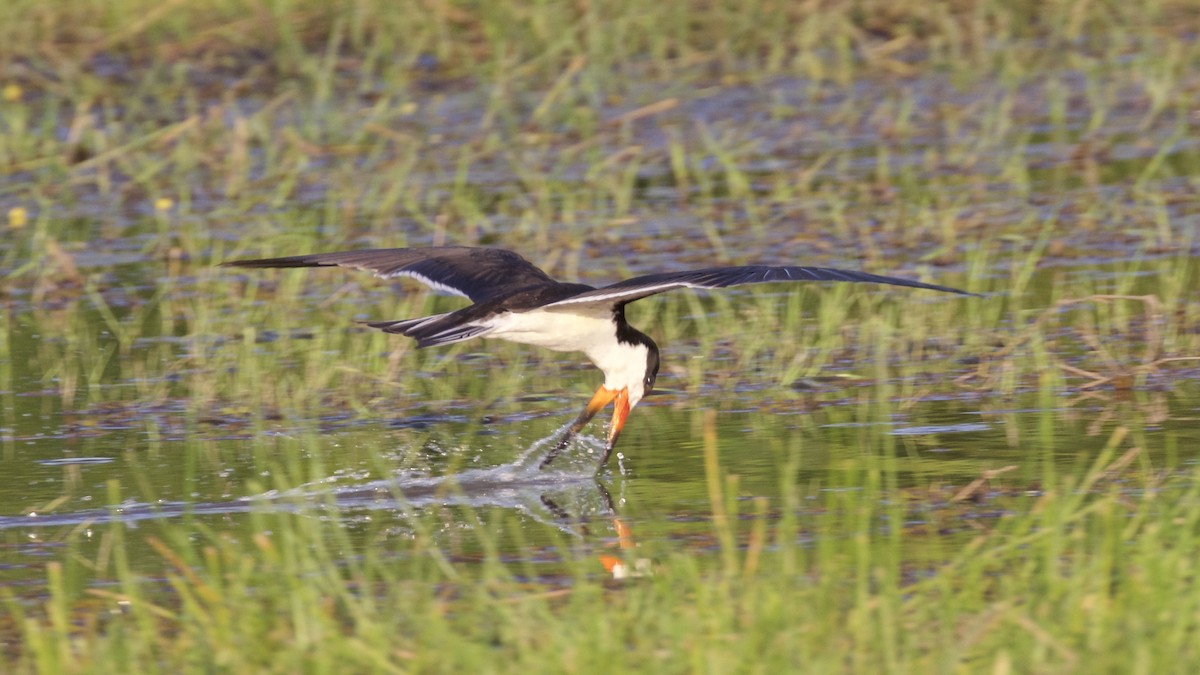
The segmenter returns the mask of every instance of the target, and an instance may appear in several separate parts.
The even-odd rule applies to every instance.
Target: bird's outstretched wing
[[[449,246],[418,248],[373,249],[265,259],[230,261],[222,266],[257,268],[284,268],[337,266],[369,271],[382,278],[409,277],[421,282],[436,290],[467,297],[475,303],[488,300],[518,288],[557,283],[541,270],[514,252],[491,248]]]
[[[865,282],[917,288],[969,295],[975,295],[955,288],[856,271],[819,267],[794,266],[737,266],[652,274],[632,278],[607,286],[584,292],[548,305],[546,309],[593,303],[623,304],[656,294],[679,288],[715,289],[738,285],[779,282],[824,281]]]

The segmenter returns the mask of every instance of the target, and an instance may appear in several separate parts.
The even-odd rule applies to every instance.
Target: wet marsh
[[[1200,613],[1194,561],[1200,559],[1200,273],[1195,18],[1182,1],[1126,7],[1070,3],[828,3],[801,11],[768,2],[539,5],[363,2],[333,11],[321,3],[242,0],[154,10],[155,3],[121,0],[103,11],[82,3],[18,2],[0,10],[0,580],[0,643],[14,672],[205,670],[303,672],[513,671],[1030,672],[1195,670]],[[795,263],[859,269],[963,288],[982,298],[854,284],[761,287],[657,296],[629,305],[629,320],[663,347],[658,389],[629,416],[615,463],[591,478],[604,426],[595,422],[552,472],[530,468],[600,380],[583,358],[488,340],[426,350],[355,322],[441,313],[462,304],[414,285],[337,270],[270,271],[217,268],[231,258],[445,243],[510,247],[558,278],[599,285],[637,274],[718,264]]]

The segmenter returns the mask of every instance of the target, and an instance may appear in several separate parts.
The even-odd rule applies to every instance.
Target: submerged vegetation
[[[13,0],[0,5],[0,414],[0,643],[13,672],[260,671],[531,671],[1192,672],[1199,663],[1197,424],[1200,329],[1196,116],[1200,21],[1188,2],[667,2],[487,3],[420,1],[213,0],[209,2]],[[488,341],[428,351],[354,323],[446,311],[457,300],[336,270],[248,273],[215,267],[233,257],[447,243],[511,247],[556,277],[596,284],[655,270],[747,262],[819,264],[918,278],[983,294],[980,299],[853,285],[760,288],[658,297],[629,306],[630,320],[664,346],[660,393],[644,402],[622,436],[626,474],[536,473],[523,468],[595,384],[581,358]]]

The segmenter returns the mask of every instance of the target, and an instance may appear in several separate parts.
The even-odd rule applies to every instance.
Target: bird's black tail
[[[452,312],[414,319],[366,322],[368,326],[382,330],[388,333],[399,334],[416,339],[420,348],[449,344],[469,339],[489,331],[489,327],[460,323]]]

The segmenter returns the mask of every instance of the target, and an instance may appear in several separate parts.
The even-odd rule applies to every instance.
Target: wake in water
[[[570,532],[570,523],[578,519],[557,505],[561,503],[592,504],[587,510],[594,515],[614,516],[614,504],[606,489],[595,478],[594,453],[603,451],[603,441],[581,435],[572,440],[573,451],[583,445],[588,453],[571,452],[551,469],[537,468],[547,446],[558,439],[570,424],[565,424],[558,431],[533,443],[511,462],[493,467],[468,469],[454,474],[438,475],[412,470],[400,471],[386,478],[346,485],[347,476],[336,476],[284,490],[273,490],[224,502],[127,502],[110,507],[69,512],[0,517],[0,530],[23,528],[120,522],[132,525],[144,520],[172,519],[190,515],[217,515],[247,513],[254,510],[303,514],[331,506],[338,509],[391,511],[408,517],[424,507],[457,505],[478,508],[502,508],[518,511],[539,522]]]

